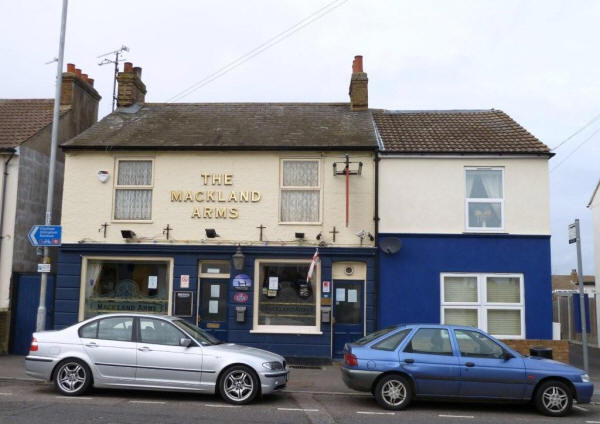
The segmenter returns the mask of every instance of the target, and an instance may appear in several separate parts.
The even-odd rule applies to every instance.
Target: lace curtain
[[[119,161],[118,170],[117,187],[115,195],[115,219],[128,220],[144,220],[151,219],[152,193],[152,189],[122,188],[118,186],[151,186],[152,182],[152,161]]]
[[[281,222],[319,222],[320,201],[319,178],[319,172],[318,161],[296,161],[291,160],[283,162],[283,167],[281,199]],[[307,189],[292,189],[301,187]]]
[[[466,178],[467,198],[492,198],[496,199],[502,197],[502,171],[498,170],[467,170]]]

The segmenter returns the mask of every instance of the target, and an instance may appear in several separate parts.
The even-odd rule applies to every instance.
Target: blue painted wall
[[[88,245],[70,244],[61,246],[58,265],[55,312],[55,327],[59,329],[77,323],[78,317],[81,263],[83,256],[139,256],[170,257],[174,258],[173,290],[180,290],[180,275],[185,274],[190,275],[190,288],[182,290],[193,290],[195,314],[197,313],[196,296],[198,273],[198,264],[200,260],[230,260],[237,246],[176,246],[154,245]],[[230,283],[228,293],[229,300],[228,317],[228,332],[226,341],[264,348],[289,357],[300,357],[329,358],[331,353],[331,325],[321,324],[322,335],[259,334],[251,333],[253,312],[253,290],[248,291],[249,297],[248,302],[244,304],[233,302],[234,292]],[[321,280],[331,280],[332,263],[339,261],[362,261],[367,263],[367,314],[366,319],[367,333],[375,329],[375,296],[374,271],[376,250],[367,248],[319,248],[321,263]],[[239,272],[254,277],[254,262],[256,258],[265,259],[271,258],[310,259],[314,253],[314,247],[243,247],[245,258],[245,268],[238,272],[232,270],[231,279]],[[235,306],[247,305],[246,323],[236,323],[235,318]],[[195,322],[196,314],[190,321]]]
[[[380,234],[380,240],[386,237],[399,237],[403,244],[402,248],[397,254],[391,255],[380,253],[379,259],[380,279],[379,286],[378,327],[382,328],[397,323],[440,323],[440,272],[472,272],[523,273],[524,279],[526,339],[552,339],[552,318],[550,240],[549,236],[469,235]]]

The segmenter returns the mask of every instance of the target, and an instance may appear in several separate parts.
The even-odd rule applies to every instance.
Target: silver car
[[[134,388],[154,390],[195,391],[206,393],[220,393],[224,400],[234,404],[247,404],[261,394],[267,394],[286,386],[289,371],[282,356],[261,349],[221,342],[200,328],[176,317],[132,314],[110,314],[95,317],[58,331],[47,331],[34,333],[29,354],[25,359],[27,374],[36,378],[52,381],[59,392],[70,396],[84,394],[91,386],[107,388]]]

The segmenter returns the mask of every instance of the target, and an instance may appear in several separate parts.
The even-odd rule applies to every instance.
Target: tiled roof
[[[53,99],[0,99],[0,150],[13,148],[22,143],[52,122],[53,114]],[[60,108],[62,114],[71,107],[65,106]]]
[[[250,149],[293,149],[298,150],[321,149],[377,149],[377,142],[370,111],[351,111],[348,103],[160,103],[148,103],[115,111],[87,130],[62,145],[66,149]]]
[[[412,111],[373,111],[374,119],[386,152],[397,153],[430,153],[434,154],[447,153],[471,154],[477,153],[551,154],[549,148],[501,110],[485,110]]]

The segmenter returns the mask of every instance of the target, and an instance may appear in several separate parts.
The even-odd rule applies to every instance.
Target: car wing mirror
[[[514,355],[511,353],[507,351],[504,351],[503,354],[503,358],[506,362],[507,361],[511,359],[514,358]]]
[[[179,345],[187,348],[188,347],[191,345],[192,341],[190,338],[181,338],[179,344]]]

